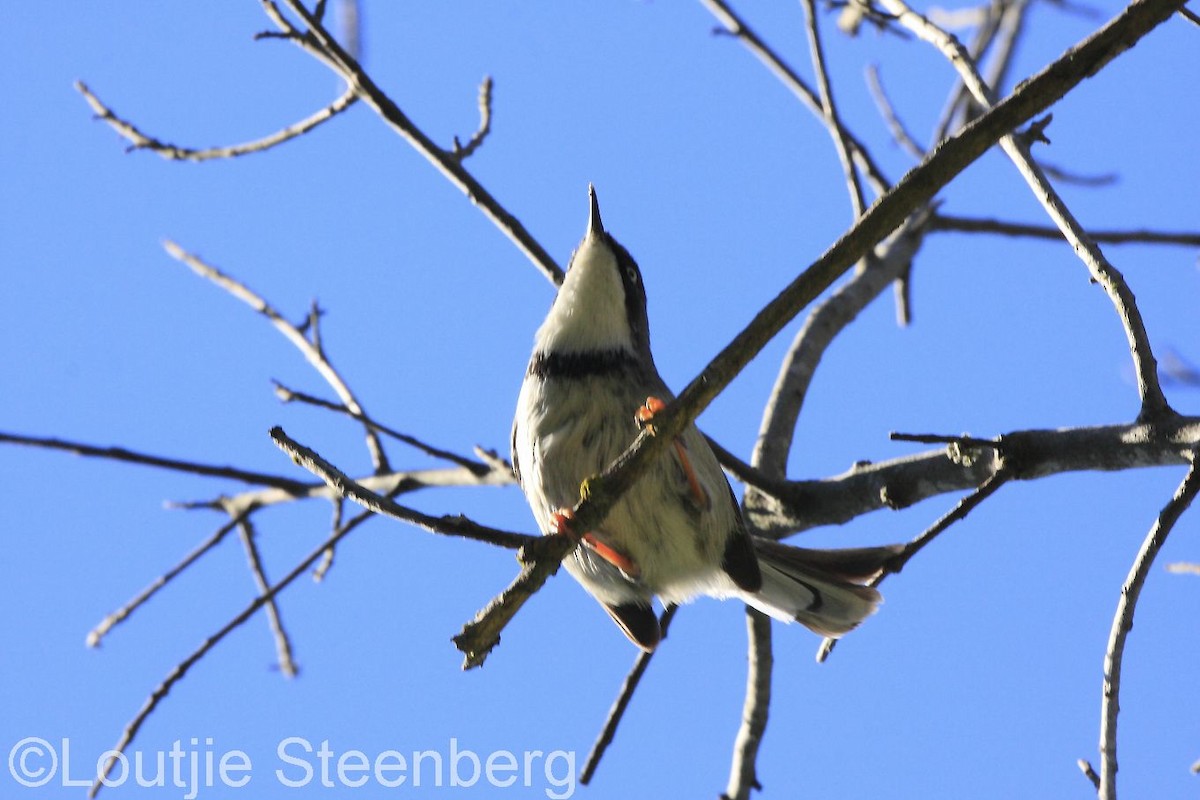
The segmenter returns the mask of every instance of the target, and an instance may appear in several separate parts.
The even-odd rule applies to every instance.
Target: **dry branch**
[[[729,779],[721,800],[748,800],[752,789],[761,789],[757,775],[757,757],[767,722],[769,712],[773,663],[771,619],[754,608],[747,606],[746,613],[749,647],[747,685],[741,723],[734,745]]]
[[[886,508],[901,509],[933,496],[976,488],[996,472],[999,466],[991,451],[954,446],[886,461],[859,463],[843,474],[826,479],[795,481],[776,487],[778,494],[748,508],[748,518],[761,534],[779,538],[818,526],[842,524],[869,511]],[[1188,417],[1161,424],[1140,423],[1055,430],[1037,429],[1011,432],[995,437],[995,445],[1003,448],[1005,462],[1016,479],[1029,480],[1066,472],[1087,471],[1113,471],[1188,463],[1189,454],[1200,445],[1200,417]]]
[[[938,212],[931,218],[930,227],[931,231],[955,231],[975,233],[988,233],[1008,236],[1058,240],[1062,240],[1062,233],[1055,227],[999,220],[956,216]],[[1192,246],[1200,247],[1200,232],[1169,232],[1144,229],[1124,230],[1088,230],[1094,242],[1111,244],[1150,244]]]
[[[287,678],[295,677],[298,671],[293,658],[293,651],[290,639],[286,631],[278,605],[273,597],[265,604],[269,627],[275,640],[279,670]],[[247,557],[249,569],[255,581],[257,591],[264,594],[270,591],[270,583],[267,578],[256,539],[257,534],[249,515],[242,515],[238,525],[240,534]]]
[[[279,426],[270,430],[271,439],[300,466],[318,477],[338,495],[354,501],[368,510],[424,529],[435,533],[471,539],[510,549],[521,549],[539,542],[543,537],[505,531],[478,524],[462,516],[431,516],[401,505],[388,497],[374,492],[355,481],[310,449],[290,438]]]
[[[69,452],[81,456],[119,461],[203,476],[229,479],[253,485],[272,487],[289,496],[304,496],[310,487],[304,483],[284,477],[227,466],[210,465],[136,452],[123,447],[100,446],[64,440],[51,437],[38,437],[4,433],[0,433],[0,442]]]
[[[825,109],[818,92],[812,89],[786,61],[773,49],[723,0],[701,0],[701,2],[721,24],[724,31],[738,39],[756,57],[802,102],[819,116],[827,120]],[[852,148],[854,159],[870,180],[879,195],[886,192],[890,184],[862,142],[842,127],[843,136]]]
[[[117,625],[121,623],[156,594],[161,589],[224,539],[227,534],[231,531],[251,513],[252,509],[246,508],[223,525],[207,539],[190,552],[178,563],[158,577],[148,586],[119,608],[105,617],[99,624],[87,634],[86,643],[88,647],[98,647],[109,632]]]
[[[313,129],[349,108],[358,98],[350,88],[328,105],[303,120],[261,139],[237,145],[208,148],[191,148],[175,145],[145,134],[131,122],[120,117],[105,104],[82,82],[75,82],[75,89],[82,94],[98,118],[109,124],[117,133],[130,142],[129,150],[145,149],[156,153],[165,159],[198,162],[216,159],[226,159],[264,151],[309,132]]]
[[[437,169],[453,185],[459,189],[555,284],[562,283],[563,270],[519,220],[503,207],[494,197],[463,165],[463,160],[454,151],[441,148],[404,113],[396,102],[378,87],[353,56],[342,47],[317,18],[312,15],[299,0],[285,0],[287,7],[302,20],[307,29],[303,34],[284,18],[274,0],[260,0],[265,10],[290,40],[328,66],[346,81],[360,98]]]
[[[289,322],[269,303],[238,280],[222,272],[196,255],[186,251],[173,242],[167,240],[163,245],[171,256],[185,264],[197,274],[215,284],[263,316],[298,349],[308,362],[334,391],[352,414],[365,419],[366,413],[346,382],[333,366],[323,351],[314,332],[312,340],[297,326]],[[389,471],[388,461],[377,434],[370,426],[364,424],[368,449],[377,472],[381,473]],[[310,319],[309,326],[315,333],[317,329],[314,321],[318,316],[315,312]]]
[[[1148,420],[1166,417],[1174,413],[1168,404],[1159,383],[1157,362],[1152,351],[1141,314],[1132,293],[1120,272],[1107,259],[1064,203],[1041,168],[1032,159],[1028,138],[1007,134],[1000,138],[1001,147],[1014,163],[1043,207],[1089,270],[1093,278],[1105,289],[1114,305],[1127,338],[1134,365],[1141,402],[1140,418]],[[899,22],[918,36],[939,49],[951,63],[978,104],[985,109],[995,108],[995,98],[992,90],[982,78],[971,56],[957,39],[911,8],[902,0],[881,0],[884,7],[897,16]],[[1127,13],[1139,4],[1133,3]],[[1163,4],[1173,11],[1169,2]]]
[[[1200,470],[1194,455],[1185,477],[1150,529],[1141,546],[1120,592],[1104,660],[1104,673],[1100,735],[1100,776],[1098,794],[1099,800],[1116,800],[1117,746],[1117,722],[1123,655],[1127,637],[1133,626],[1136,605],[1154,560],[1175,524],[1200,492]]]
[[[230,633],[242,625],[260,608],[274,599],[276,595],[304,573],[327,551],[365,520],[370,518],[371,514],[364,512],[336,531],[323,543],[311,552],[282,579],[268,590],[259,594],[243,610],[220,629],[205,639],[201,645],[175,666],[147,698],[142,707],[124,729],[117,743],[112,750],[114,754],[105,763],[88,793],[89,798],[94,798],[103,786],[102,778],[107,777],[117,760],[116,754],[123,753],[134,740],[146,720],[176,684],[186,676],[190,669]]]
[[[601,759],[614,738],[618,727],[638,686],[656,651],[640,651],[636,657],[634,664],[624,680],[616,699],[608,714],[605,722],[585,761],[579,780],[582,785],[588,785]],[[661,638],[665,640],[668,634],[669,627],[680,606],[671,605],[665,608],[659,619]]]

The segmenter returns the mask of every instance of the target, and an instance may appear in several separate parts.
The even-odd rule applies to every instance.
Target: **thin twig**
[[[921,550],[953,524],[960,521],[1014,476],[1005,467],[1003,461],[998,461],[989,477],[970,494],[963,498],[949,511],[928,528],[908,543],[886,566],[885,570],[867,584],[876,588],[888,575],[899,573],[908,562]],[[825,638],[818,647],[816,658],[817,662],[824,662],[832,652],[838,641],[834,638]]]
[[[347,384],[321,350],[318,337],[314,340],[306,337],[304,332],[287,320],[263,298],[238,280],[224,273],[195,254],[186,251],[170,240],[164,242],[164,247],[171,256],[247,305],[264,317],[290,342],[298,349],[308,362],[329,385],[342,401],[354,414],[365,417],[366,413]],[[377,473],[389,471],[388,459],[376,432],[369,426],[364,425],[367,446]]]
[[[430,456],[456,464],[467,469],[479,477],[492,471],[495,467],[425,443],[414,437],[395,430],[364,415],[353,411],[344,404],[334,402],[309,394],[291,389],[278,381],[273,381],[276,396],[284,403],[299,402],[344,414],[383,434],[406,444]],[[511,465],[505,462],[508,472],[512,471]]]
[[[479,126],[466,145],[461,145],[457,137],[454,138],[453,148],[454,155],[461,161],[472,155],[483,143],[491,129],[493,79],[489,76],[485,76],[480,87],[478,97],[478,105],[480,117]]]
[[[714,439],[706,436],[706,440],[716,455],[720,464],[735,478],[740,482],[747,485],[768,495],[774,495],[787,490],[790,485],[786,479],[769,477],[764,471],[749,464],[739,458]]]
[[[1136,374],[1141,405],[1140,418],[1147,420],[1163,418],[1174,414],[1162,392],[1155,358],[1135,298],[1120,272],[1108,261],[1059,196],[1047,177],[1031,156],[1028,142],[1024,138],[1008,134],[999,139],[1001,147],[1014,163],[1048,214],[1085,264],[1094,279],[1103,287],[1113,303],[1126,335]],[[884,6],[899,18],[900,23],[941,51],[954,67],[977,102],[986,109],[995,108],[995,98],[991,89],[981,77],[971,56],[955,38],[912,9],[902,0],[881,0]],[[1170,0],[1166,5],[1173,8],[1183,4],[1180,0]]]
[[[312,450],[288,437],[281,427],[276,426],[270,430],[271,439],[300,466],[320,478],[337,494],[352,500],[370,511],[417,526],[434,533],[471,539],[510,549],[520,549],[538,544],[543,537],[511,532],[480,525],[460,515],[434,517],[401,505],[388,497],[378,494],[350,478]]]
[[[295,677],[298,671],[293,658],[292,646],[275,599],[271,598],[265,605],[268,623],[275,641],[279,668],[282,674],[288,678]],[[255,529],[248,515],[243,515],[239,523],[239,532],[247,555],[249,568],[255,580],[257,590],[261,593],[270,591],[270,584],[266,577],[260,553],[257,546]]]
[[[898,432],[892,432],[888,435],[890,440],[928,444],[946,444],[963,445],[971,447],[998,449],[998,444],[995,440],[985,439],[963,435],[923,434],[913,434]]]
[[[1186,19],[1198,26],[1200,26],[1200,16],[1184,6],[1183,8],[1179,9],[1179,13]]]
[[[737,39],[775,75],[793,94],[822,119],[826,119],[819,93],[810,87],[791,66],[787,64],[777,52],[767,45],[747,23],[723,0],[699,0],[729,33]],[[883,194],[891,185],[862,142],[843,128],[847,139],[852,147],[855,160],[867,176],[878,194]]]
[[[380,475],[372,474],[355,478],[356,483],[378,494],[394,495],[405,494],[429,488],[492,486],[504,486],[513,484],[515,479],[510,470],[494,469],[480,476],[464,466],[393,472]],[[203,500],[169,502],[167,508],[190,510],[202,509],[227,510],[232,507],[266,507],[306,499],[338,499],[339,495],[323,482],[302,483],[303,491],[287,492],[272,488],[250,491]]]
[[[1062,232],[1053,226],[1037,225],[993,219],[965,217],[938,213],[931,220],[930,229],[934,231],[953,231],[987,233],[1055,240],[1062,240]],[[1100,230],[1088,231],[1094,241],[1110,244],[1150,244],[1192,246],[1200,246],[1200,232],[1171,232],[1142,229],[1123,230]]]
[[[867,84],[876,106],[886,123],[894,141],[915,159],[920,160],[925,156],[925,151],[913,138],[897,114],[884,89],[879,74],[878,67],[874,64],[869,64],[866,69]]]
[[[1048,177],[1061,184],[1067,184],[1092,188],[1097,188],[1114,185],[1120,177],[1115,173],[1110,173],[1095,175],[1086,175],[1075,173],[1049,163],[1044,160],[1038,160],[1038,164]]]
[[[1133,625],[1136,605],[1154,560],[1175,524],[1200,491],[1200,469],[1194,455],[1192,462],[1183,480],[1150,529],[1141,546],[1120,592],[1104,660],[1104,674],[1100,734],[1100,779],[1098,795],[1101,800],[1116,800],[1117,746],[1117,721],[1123,657],[1127,636]]]
[[[1100,787],[1100,777],[1095,771],[1091,763],[1085,759],[1078,759],[1076,763],[1082,773],[1093,785],[1097,791]]]
[[[94,628],[87,634],[86,641],[87,647],[98,647],[109,632],[116,626],[121,623],[175,578],[223,540],[239,523],[246,519],[254,509],[247,507],[219,528],[207,539],[190,552],[180,561],[157,578],[149,585],[122,606],[108,615]]]
[[[854,162],[850,138],[840,118],[830,82],[818,25],[815,0],[803,0],[802,5],[805,12],[806,28],[814,70],[816,74],[822,115],[828,130],[834,142],[847,184],[854,219],[860,217],[866,207],[864,192]]]
[[[237,615],[216,632],[207,637],[201,645],[175,666],[151,693],[135,716],[125,727],[109,758],[102,767],[88,794],[93,799],[103,786],[102,779],[107,777],[116,763],[118,754],[122,754],[134,740],[149,715],[154,712],[175,685],[186,676],[190,669],[227,636],[247,621],[257,610],[270,601],[322,556],[327,549],[333,546],[364,521],[372,516],[369,512],[363,512],[351,520],[310,553],[279,582],[257,596]]]
[[[123,447],[105,447],[47,437],[36,437],[0,432],[0,443],[6,443],[64,451],[87,457],[107,459],[137,464],[209,477],[230,479],[248,484],[272,487],[292,496],[301,496],[307,493],[309,485],[302,482],[280,476],[255,472],[227,466],[219,466],[186,461],[132,451]]]
[[[178,146],[147,135],[130,122],[118,116],[81,82],[76,81],[74,88],[82,94],[97,116],[130,142],[129,151],[145,149],[156,153],[165,159],[198,162],[209,160],[233,158],[249,154],[262,152],[306,133],[351,107],[358,98],[352,88],[348,88],[334,101],[305,119],[261,139],[236,145],[207,148],[191,148]]]
[[[360,3],[355,0],[340,0],[337,4],[337,15],[338,25],[343,35],[347,51],[357,60],[361,61],[363,56],[362,39],[362,12]]]
[[[579,778],[579,783],[584,786],[589,784],[601,759],[614,738],[618,727],[638,686],[656,651],[640,651],[636,657],[633,666],[625,678],[615,701],[610,709],[604,724],[587,757]],[[680,606],[669,604],[660,615],[659,623],[662,634],[662,641],[666,639],[669,626]]]
[[[313,582],[322,582],[333,565],[336,554],[336,548],[332,546],[327,548],[321,560],[313,571]],[[331,504],[333,509],[331,529],[336,530],[341,526],[346,504],[343,497],[334,497]]]
[[[1008,85],[1008,76],[1014,64],[1018,43],[1023,40],[1030,2],[1026,0],[1005,0],[999,15],[993,46],[995,52],[990,61],[986,78],[988,85],[998,90]]]
[[[561,283],[564,273],[555,261],[527,230],[522,223],[498,202],[491,194],[466,168],[453,151],[441,148],[418,127],[385,92],[378,87],[357,61],[298,0],[285,0],[287,6],[308,28],[307,33],[292,39],[294,43],[327,65],[352,86],[359,97],[462,192],[517,246],[519,250],[555,284]],[[290,26],[273,0],[259,0],[265,12],[284,31]]]
[[[1179,574],[1200,575],[1200,563],[1190,562],[1174,562],[1166,566],[1166,571],[1173,574]]]
[[[970,21],[960,22],[954,12],[942,12],[938,9],[931,9],[930,15],[938,18],[944,26],[957,28],[968,25],[976,30],[968,51],[973,59],[977,60],[983,57],[994,41],[999,29],[1000,14],[996,3],[986,3],[965,9],[958,13],[970,17]],[[934,130],[931,144],[935,145],[971,121],[977,114],[978,110],[961,78],[956,78]],[[900,18],[894,9],[888,8],[896,21]],[[1001,4],[1009,0],[1000,0]]]

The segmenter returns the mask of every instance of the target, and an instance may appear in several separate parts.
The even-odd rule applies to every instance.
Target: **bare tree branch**
[[[280,476],[250,471],[228,466],[210,465],[136,452],[122,447],[105,447],[47,437],[36,437],[0,432],[0,443],[5,443],[64,451],[87,457],[108,459],[204,476],[234,480],[249,484],[272,487],[290,496],[301,496],[307,493],[309,486],[302,482]]]
[[[206,638],[202,644],[174,667],[149,696],[133,719],[127,724],[113,749],[113,754],[105,763],[88,793],[89,798],[94,798],[103,786],[102,779],[108,776],[117,761],[117,754],[124,753],[136,737],[145,721],[178,682],[184,678],[190,669],[230,633],[242,625],[260,608],[269,602],[300,575],[305,573],[323,554],[364,521],[373,515],[369,512],[363,512],[348,522],[309,554],[278,583],[256,596],[243,610],[220,629]]]
[[[118,116],[106,105],[82,82],[75,82],[74,87],[84,97],[99,119],[107,123],[121,136],[131,142],[129,151],[145,149],[156,153],[165,159],[198,162],[215,159],[224,159],[262,152],[306,133],[341,113],[353,105],[358,98],[352,88],[348,88],[334,101],[305,119],[261,139],[237,145],[208,148],[191,148],[178,146],[145,134],[132,123]]]
[[[1116,800],[1117,746],[1117,722],[1123,655],[1128,632],[1132,629],[1136,605],[1154,560],[1175,524],[1200,491],[1200,470],[1194,457],[1186,475],[1169,502],[1162,510],[1144,540],[1120,592],[1104,662],[1100,746],[1101,763],[1098,796],[1101,800]]]
[[[352,414],[366,418],[366,413],[353,393],[324,353],[316,336],[311,340],[296,326],[289,322],[264,299],[238,280],[222,272],[196,255],[185,251],[174,242],[166,241],[163,246],[171,256],[185,264],[196,273],[212,282],[263,316],[298,349],[308,362],[329,385]],[[369,425],[364,425],[368,449],[377,472],[381,473],[389,471],[388,460],[376,433]]]
[[[279,669],[286,678],[294,678],[298,671],[293,659],[292,647],[276,602],[273,596],[265,605],[268,621],[276,646]],[[256,531],[248,515],[242,515],[238,524],[240,534],[247,556],[249,567],[258,591],[265,594],[270,590],[270,584],[266,577],[261,557],[256,541]]]
[[[906,152],[915,159],[920,160],[925,156],[926,151],[914,139],[898,116],[885,91],[876,65],[872,64],[866,68],[866,75],[868,87],[880,113],[886,123],[894,141]]]
[[[1086,175],[1072,172],[1049,163],[1044,160],[1038,160],[1038,164],[1046,175],[1059,183],[1096,188],[1114,185],[1119,179],[1119,175],[1112,173],[1093,175]]]
[[[454,151],[441,148],[416,125],[387,94],[381,90],[354,59],[298,0],[284,0],[289,9],[304,22],[308,30],[302,34],[284,18],[274,0],[259,0],[270,18],[286,33],[297,32],[289,38],[300,47],[326,64],[346,81],[360,98],[446,177],[449,182],[460,190],[555,284],[562,283],[563,272],[556,262],[515,217],[503,207],[479,181],[468,171]]]
[[[757,756],[767,722],[769,712],[773,658],[771,643],[771,619],[754,608],[746,606],[746,620],[750,644],[746,694],[741,724],[735,741],[729,779],[721,800],[748,800],[751,790],[761,788],[757,774]]]
[[[1014,64],[1017,44],[1022,39],[1030,5],[1029,0],[1005,0],[1000,5],[1000,10],[997,21],[997,27],[992,45],[994,53],[987,67],[986,80],[988,85],[999,91],[1009,83],[1008,77]]]
[[[500,530],[478,524],[460,515],[434,517],[403,506],[388,497],[374,492],[350,478],[316,453],[287,436],[281,427],[276,426],[270,430],[271,439],[300,466],[320,478],[337,494],[352,500],[370,511],[440,534],[466,538],[510,549],[520,549],[540,544],[543,537]]]
[[[614,739],[616,731],[639,683],[656,651],[639,651],[633,666],[623,682],[622,686],[601,730],[588,755],[579,779],[581,785],[588,785],[605,752]],[[661,638],[666,639],[669,627],[680,606],[670,604],[664,610],[659,619]]]
[[[362,414],[353,412],[344,404],[339,404],[305,393],[293,390],[277,381],[272,381],[276,388],[275,394],[283,403],[298,402],[326,409],[352,417],[380,433],[402,442],[430,456],[456,464],[470,471],[477,476],[482,476],[497,469],[512,471],[511,464],[501,458],[496,464],[484,463],[428,444],[410,435],[397,431]]]
[[[888,575],[900,572],[910,559],[953,524],[964,519],[967,515],[998,490],[1011,476],[1004,467],[1004,461],[1000,458],[994,472],[973,492],[958,502],[955,507],[941,517],[932,525],[915,538],[887,565],[887,569],[869,583],[870,586],[878,587]],[[837,644],[838,639],[826,637],[818,648],[816,658],[817,662],[824,662],[832,652]]]
[[[1076,763],[1083,775],[1093,784],[1094,788],[1098,791],[1100,786],[1100,776],[1095,772],[1094,768],[1090,762],[1084,759],[1078,759]]]
[[[901,231],[878,248],[880,255],[869,260],[867,267],[841,286],[810,312],[782,363],[763,416],[755,451],[755,462],[764,473],[782,478],[785,474],[796,425],[810,385],[821,359],[838,334],[857,318],[858,314],[907,268],[916,254],[923,239],[926,214],[916,214],[907,221]],[[753,492],[747,494],[747,505],[754,506],[759,500]]]
[[[1171,15],[1183,0],[1137,0],[1122,13],[1019,87],[1010,95],[945,143],[905,176],[892,191],[878,200],[834,245],[758,313],[754,319],[655,420],[662,438],[669,440],[694,418],[795,314],[827,288],[876,243],[901,224],[913,210],[930,201],[941,188],[996,141],[1032,117],[1130,46]],[[617,466],[639,464],[651,454],[645,432]],[[614,480],[601,496],[606,496],[621,483]]]
[[[1009,236],[1018,236],[1052,240],[1062,240],[1061,231],[1054,227],[990,219],[956,216],[937,212],[930,221],[930,231],[956,231],[976,233],[990,233]],[[1191,246],[1200,246],[1200,232],[1167,232],[1144,229],[1124,230],[1093,230],[1088,232],[1096,242],[1115,244],[1153,244]]]
[[[461,145],[457,136],[453,142],[453,153],[460,161],[472,155],[483,143],[491,129],[493,79],[489,76],[485,76],[480,87],[478,99],[480,118],[479,126],[466,145]]]
[[[860,217],[866,207],[864,192],[854,164],[852,147],[849,136],[840,118],[827,71],[824,51],[819,32],[815,0],[803,0],[809,46],[816,75],[822,116],[833,140],[845,176],[854,218]]]
[[[1010,432],[995,438],[995,444],[979,450],[955,445],[937,450],[876,463],[859,463],[845,473],[828,479],[795,481],[778,488],[777,496],[765,498],[771,503],[747,507],[748,517],[758,533],[776,538],[820,526],[842,524],[868,511],[885,508],[901,509],[934,495],[976,488],[997,471],[999,465],[993,457],[992,447],[1003,447],[1004,460],[1016,479],[1028,480],[1072,471],[1117,471],[1140,467],[1187,464],[1191,452],[1200,447],[1200,417],[1190,417],[1160,424],[1140,423],[1055,430],[1027,430]]]
[[[465,467],[454,467],[392,472],[381,475],[372,474],[353,479],[357,484],[380,495],[394,496],[431,488],[490,486],[505,486],[515,482],[510,469],[495,469],[483,475]],[[230,496],[223,495],[214,499],[167,503],[168,507],[187,510],[204,509],[227,510],[233,508],[264,507],[308,499],[323,499],[335,501],[341,497],[323,482],[303,483],[304,490],[298,494],[271,488],[249,491]]]
[[[577,545],[565,535],[551,535],[521,548],[518,555],[522,565],[521,572],[505,590],[490,601],[453,639],[456,647],[464,654],[463,670],[481,666],[492,650],[499,644],[501,632],[529,598],[540,589],[547,579],[556,573],[562,561]]]
[[[826,120],[824,108],[819,95],[770,47],[746,23],[724,0],[699,0],[721,24],[724,30],[739,40],[799,99],[811,110],[821,118]],[[859,166],[870,179],[878,194],[886,192],[890,184],[879,168],[874,162],[863,144],[843,128],[846,138],[853,148],[853,155]]]
[[[179,562],[156,579],[133,598],[118,609],[108,615],[94,628],[87,634],[86,643],[88,647],[98,647],[110,630],[126,619],[172,580],[223,540],[227,534],[236,527],[252,513],[253,508],[244,508],[203,542],[189,553]]]
[[[1153,419],[1174,414],[1162,392],[1158,377],[1157,365],[1141,315],[1132,293],[1120,272],[1109,262],[1063,202],[1044,173],[1031,157],[1028,140],[1009,134],[1000,139],[1001,147],[1018,168],[1039,201],[1088,268],[1093,277],[1109,294],[1125,331],[1134,364],[1141,401],[1141,419]],[[902,0],[881,0],[884,6],[898,17],[900,23],[941,51],[955,68],[977,102],[984,108],[995,108],[995,98],[991,89],[981,77],[970,55],[955,38],[912,9]]]

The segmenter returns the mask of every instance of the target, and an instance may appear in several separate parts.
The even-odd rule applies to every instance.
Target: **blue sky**
[[[165,255],[167,237],[249,284],[294,320],[319,299],[326,350],[374,417],[446,449],[507,448],[511,415],[533,334],[552,298],[552,287],[478,211],[364,107],[266,155],[195,165],[130,153],[71,88],[78,79],[149,133],[196,147],[252,140],[310,113],[341,91],[329,71],[289,45],[250,39],[269,24],[256,3],[6,5],[0,203],[0,428],[305,478],[266,437],[276,423],[354,475],[370,469],[357,429],[327,413],[278,403],[269,380],[330,397],[314,371],[260,318]],[[585,229],[587,182],[596,183],[608,228],[637,256],[646,279],[657,361],[668,383],[681,388],[770,298],[850,224],[850,209],[827,133],[736,42],[708,35],[714,23],[699,4],[365,3],[365,61],[377,81],[439,143],[475,129],[477,85],[486,73],[496,80],[493,134],[468,166],[562,264]],[[1008,486],[884,585],[886,606],[821,666],[812,661],[818,639],[798,627],[777,630],[773,710],[758,770],[768,797],[1058,797],[1089,792],[1074,760],[1096,757],[1102,655],[1119,589],[1143,535],[1184,473],[1181,467],[1070,476]],[[227,639],[172,690],[133,744],[141,754],[244,751],[254,765],[245,788],[200,788],[199,797],[291,798],[320,794],[277,755],[289,739],[377,757],[388,750],[564,755],[531,763],[530,786],[412,787],[411,795],[562,796],[570,763],[581,764],[635,653],[591,600],[563,574],[527,604],[483,669],[464,674],[449,638],[515,574],[511,554],[376,519],[346,539],[324,583],[300,579],[280,599],[302,675],[283,680],[264,618],[257,616]],[[206,499],[241,490],[239,484],[20,448],[1,447],[4,539],[0,745],[7,756],[28,736],[71,747],[71,778],[83,777],[170,669],[254,597],[241,546],[232,537],[89,651],[85,633],[221,525],[213,512],[164,510],[162,501]],[[889,294],[872,305],[826,354],[800,420],[790,476],[816,478],[921,449],[887,441],[889,430],[975,434],[1125,422],[1137,412],[1124,341],[1112,307],[1065,245],[941,234],[925,243],[914,276],[915,325],[897,329]],[[1054,108],[1047,160],[1080,174],[1120,173],[1111,188],[1064,187],[1063,194],[1086,226],[1200,229],[1200,162],[1195,153],[1198,28],[1176,19]],[[681,612],[585,798],[714,795],[724,788],[745,682],[744,616],[736,604],[701,601]],[[1122,787],[1143,797],[1195,797],[1200,738],[1195,681],[1200,583],[1162,570],[1167,561],[1200,560],[1195,512],[1177,527],[1147,585],[1126,656],[1120,735]],[[927,132],[941,107],[951,71],[931,48],[871,34],[845,41],[826,26],[829,54],[846,119],[895,180],[912,164],[889,140],[862,80],[862,64],[875,62],[910,129]],[[1107,247],[1135,290],[1156,348],[1200,362],[1195,320],[1200,281],[1194,249]],[[747,456],[793,323],[700,419],[729,449]],[[1041,212],[1007,160],[991,152],[942,195],[948,212],[1041,223]],[[315,502],[264,511],[256,518],[267,574],[277,579],[327,535],[329,505]],[[424,491],[407,501],[428,513],[462,513],[502,528],[532,531],[532,520],[517,489]],[[905,541],[943,514],[953,496],[804,535],[804,545]],[[1013,75],[1030,75],[1100,23],[1039,5]],[[744,4],[752,22],[806,75],[810,73],[798,5]],[[83,796],[57,777],[43,789],[24,788],[0,771],[0,793],[13,798]],[[1178,411],[1200,412],[1200,390],[1167,387]],[[395,466],[432,467],[424,455],[393,445]]]

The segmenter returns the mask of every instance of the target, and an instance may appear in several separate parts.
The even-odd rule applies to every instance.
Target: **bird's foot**
[[[692,464],[686,447],[680,438],[676,438],[673,444],[677,459],[687,483],[689,498],[696,507],[702,510],[708,510],[711,506],[711,498],[701,482]],[[658,397],[650,396],[634,415],[640,427],[647,428],[651,435],[656,435],[652,423],[654,416],[666,408],[666,403]]]
[[[636,420],[640,427],[646,428],[652,436],[655,434],[654,426],[651,423],[654,416],[666,408],[666,403],[658,397],[651,396],[646,399],[645,404],[638,408],[635,414]]]
[[[581,535],[574,530],[574,516],[571,508],[562,508],[552,514],[551,525],[555,534],[566,536],[582,544],[601,558],[616,567],[629,578],[637,580],[641,573],[640,569],[633,559],[619,548],[607,542],[600,536],[593,532],[586,532]]]

